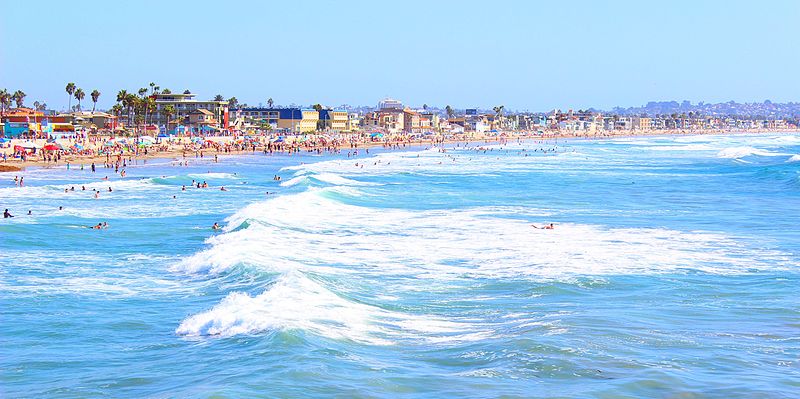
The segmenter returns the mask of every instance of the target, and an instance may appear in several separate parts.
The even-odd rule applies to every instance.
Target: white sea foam
[[[188,336],[213,335],[228,336],[278,330],[303,330],[333,339],[344,339],[375,345],[387,345],[410,336],[420,336],[431,342],[464,341],[482,339],[490,335],[487,331],[476,331],[474,326],[464,323],[444,320],[437,318],[405,314],[349,300],[333,292],[299,272],[291,272],[281,276],[269,289],[256,296],[238,292],[231,293],[211,310],[187,318],[176,329],[176,334]]]
[[[718,158],[736,159],[754,155],[761,156],[787,156],[792,154],[779,153],[747,146],[742,146],[740,147],[736,147],[726,148],[722,150],[718,153]]]
[[[691,270],[709,273],[734,274],[769,268],[773,270],[789,263],[790,257],[773,251],[749,248],[719,234],[658,229],[612,229],[593,225],[561,224],[553,230],[534,229],[528,222],[500,217],[498,208],[420,212],[356,207],[326,198],[326,194],[338,188],[323,188],[248,205],[227,220],[226,233],[208,239],[209,248],[174,265],[175,271],[220,273],[239,265],[282,274],[271,288],[255,296],[235,291],[211,309],[185,319],[175,333],[188,336],[218,335],[227,336],[267,331],[301,329],[330,338],[382,345],[413,338],[435,344],[485,339],[498,334],[492,325],[478,321],[446,320],[438,317],[390,311],[378,306],[384,299],[412,291],[452,291],[459,280],[479,278],[575,281],[577,277],[629,274],[681,273]],[[354,301],[326,287],[332,280],[351,281],[371,276],[383,280],[381,291],[365,301]],[[547,334],[561,334],[565,328],[558,326],[542,330]],[[307,276],[322,275],[333,278],[324,284]],[[517,328],[532,328],[524,323]]]
[[[207,173],[202,173],[188,174],[187,176],[191,178],[198,179],[236,179],[237,177],[236,175],[228,173],[212,172]]]
[[[126,297],[140,295],[173,294],[179,291],[188,289],[184,283],[149,273],[144,273],[136,267],[143,262],[157,264],[172,261],[174,258],[144,254],[132,254],[122,258],[108,258],[91,253],[64,251],[54,255],[48,251],[30,250],[4,251],[4,262],[0,263],[0,286],[0,292],[13,292],[15,296],[77,295],[84,296],[117,296]],[[53,257],[63,264],[55,268],[51,262]],[[104,265],[99,270],[96,265]],[[12,267],[14,273],[9,273]]]
[[[225,228],[227,233],[210,238],[208,249],[183,260],[173,267],[178,271],[188,272],[209,271],[217,274],[241,263],[271,271],[304,270],[329,273],[363,273],[412,275],[421,278],[449,279],[466,277],[561,278],[578,275],[635,274],[669,273],[689,269],[712,273],[735,273],[763,267],[785,258],[782,254],[742,246],[733,239],[718,234],[653,228],[615,229],[591,225],[561,224],[554,230],[536,230],[527,222],[498,216],[496,208],[415,212],[396,209],[375,209],[344,204],[325,197],[340,188],[324,188],[251,204],[230,217]],[[247,222],[248,228],[234,230]]]
[[[301,174],[283,182],[279,185],[288,187],[303,183],[307,183],[313,180],[334,185],[345,186],[368,186],[377,185],[376,183],[364,182],[346,178],[337,174],[326,172],[316,174]]]
[[[282,181],[279,186],[289,187],[294,186],[301,183],[308,182],[308,177],[304,175],[300,175],[302,176],[297,176],[292,178],[288,180]]]
[[[645,149],[652,151],[668,151],[672,152],[683,151],[688,151],[692,152],[699,151],[713,151],[717,149],[712,146],[705,144],[688,144],[686,145],[664,145],[650,146]]]
[[[796,154],[794,155],[793,155],[786,161],[789,162],[800,162],[800,155]]]
[[[362,186],[375,185],[375,183],[362,182],[357,180],[349,179],[333,173],[322,173],[311,176],[315,179],[324,182],[335,185],[356,186]]]

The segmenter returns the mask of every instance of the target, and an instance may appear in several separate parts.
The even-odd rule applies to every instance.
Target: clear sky
[[[545,111],[555,108],[605,108],[640,105],[652,100],[729,101],[800,101],[800,1],[434,1],[48,1],[0,0],[0,88],[27,92],[26,104],[39,100],[58,110],[67,106],[66,82],[74,82],[87,93],[96,88],[102,92],[99,107],[110,107],[119,88],[134,91],[152,82],[175,91],[190,90],[204,99],[219,93],[253,105],[272,97],[276,104],[373,105],[388,95],[413,106],[491,107],[502,104],[513,110]]]

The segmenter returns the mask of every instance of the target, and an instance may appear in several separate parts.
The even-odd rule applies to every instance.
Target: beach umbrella
[[[60,149],[58,145],[51,143],[44,146],[43,149],[49,151],[55,151]]]

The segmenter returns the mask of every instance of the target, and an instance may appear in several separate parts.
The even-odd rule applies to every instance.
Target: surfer
[[[219,230],[220,228],[220,227],[217,222],[215,222],[212,227],[213,230]]]

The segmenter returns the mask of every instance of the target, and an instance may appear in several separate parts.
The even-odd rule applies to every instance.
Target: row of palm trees
[[[117,94],[116,99],[116,104],[112,106],[110,111],[118,117],[125,113],[127,120],[127,126],[136,125],[147,124],[149,117],[152,124],[152,118],[157,109],[155,100],[152,96],[156,94],[172,94],[171,90],[165,88],[163,90],[156,84],[152,82],[149,85],[149,89],[145,87],[141,88],[135,93],[131,93],[124,89],[120,90]],[[168,105],[159,110],[160,114],[166,117],[167,121],[178,113],[173,105]],[[191,94],[189,90],[185,90],[183,94]]]
[[[77,87],[75,83],[71,82],[66,85],[65,90],[68,95],[68,109],[72,111],[71,101],[74,97],[78,102],[77,110],[80,111],[81,109],[81,103],[85,97],[85,93],[82,88]],[[101,94],[99,90],[95,89],[89,94],[93,103],[92,112],[94,112],[96,108],[96,104]]]
[[[24,104],[24,100],[27,95],[23,90],[17,90],[13,93],[9,93],[7,89],[0,89],[0,109],[4,115],[6,110],[10,109],[12,102],[16,103],[17,108],[21,108]]]

